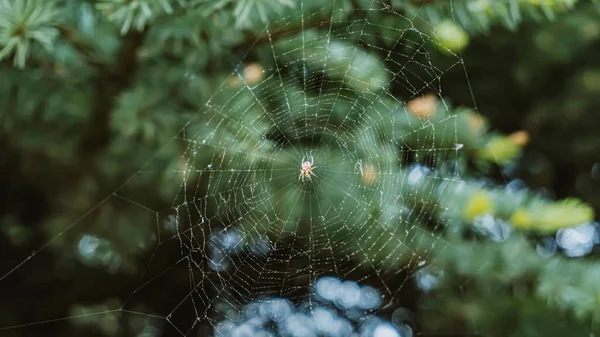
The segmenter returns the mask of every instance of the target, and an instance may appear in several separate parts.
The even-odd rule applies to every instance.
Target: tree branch
[[[107,65],[101,65],[99,69],[100,77],[96,83],[97,96],[96,94],[97,103],[93,113],[91,128],[81,144],[80,150],[87,160],[91,160],[93,156],[92,154],[104,147],[110,139],[109,125],[110,115],[116,104],[116,100],[122,92],[130,87],[137,68],[137,51],[142,44],[145,32],[130,31],[127,35],[120,51],[117,64],[113,66]],[[80,48],[85,49],[85,47],[80,45]]]

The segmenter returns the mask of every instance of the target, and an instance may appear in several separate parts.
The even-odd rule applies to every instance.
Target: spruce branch
[[[388,270],[400,268],[419,268],[422,255],[432,265],[428,268],[443,270],[442,285],[454,275],[469,279],[477,287],[507,287],[520,282],[532,283],[531,295],[557,309],[573,313],[580,319],[600,323],[600,285],[597,281],[600,274],[600,266],[592,261],[577,261],[557,255],[551,256],[540,254],[534,244],[528,240],[520,225],[513,219],[515,213],[525,209],[535,220],[526,223],[546,234],[553,233],[557,229],[586,223],[595,217],[590,207],[572,199],[553,202],[538,196],[533,196],[524,191],[517,192],[504,189],[486,187],[474,181],[453,181],[430,175],[411,175],[411,169],[399,173],[407,182],[399,192],[401,205],[388,205],[377,212],[382,218],[372,217],[364,234],[352,227],[339,229],[355,234],[358,238],[350,243],[359,247],[364,260]],[[485,231],[477,231],[477,222],[483,217],[489,217],[503,226],[513,224],[518,229],[493,237],[496,242],[463,239],[461,234],[468,228],[489,237]],[[447,225],[441,234],[428,227],[426,219],[433,218]],[[455,285],[445,284],[449,288]]]
[[[96,68],[105,70],[108,66],[108,65],[97,60],[93,55],[93,48],[82,38],[78,32],[70,28],[64,27],[58,27],[59,31],[62,38],[70,42],[73,47],[82,55],[84,56],[87,63]]]
[[[570,311],[581,319],[591,320],[595,324],[600,323],[600,308],[598,304],[600,299],[600,285],[597,281],[600,274],[600,266],[596,263],[589,261],[579,261],[555,255],[548,257],[542,256],[523,235],[513,234],[510,238],[503,242],[492,244],[488,242],[475,243],[466,241],[456,242],[444,247],[443,251],[438,254],[435,263],[449,273],[448,277],[453,274],[469,279],[479,285],[490,285],[494,284],[508,286],[515,283],[528,280],[533,284],[532,295],[551,306],[564,311]]]
[[[568,199],[553,201],[526,190],[513,190],[500,187],[494,187],[486,186],[475,180],[447,180],[433,174],[424,176],[416,186],[408,185],[403,194],[413,196],[408,200],[414,205],[420,205],[424,207],[428,205],[437,205],[433,211],[438,219],[445,222],[458,220],[473,225],[474,221],[483,216],[490,215],[496,218],[507,222],[519,230],[546,233],[553,233],[562,228],[577,226],[593,220],[595,216],[593,209],[588,205],[576,199]],[[437,193],[431,193],[431,188],[435,189]]]
[[[162,14],[172,14],[174,10],[169,0],[102,0],[95,6],[107,19],[120,25],[120,32],[123,36],[133,28],[141,32],[151,21]]]
[[[52,50],[52,44],[59,34],[56,25],[60,18],[60,12],[57,8],[54,1],[32,0],[0,0],[0,47],[0,60],[13,56],[13,65],[21,69],[25,67],[26,61],[31,49],[36,43],[48,50]]]

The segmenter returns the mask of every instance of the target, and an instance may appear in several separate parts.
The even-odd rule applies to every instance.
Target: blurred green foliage
[[[576,335],[598,331],[599,269],[593,255],[580,260],[538,253],[538,239],[593,220],[600,207],[600,144],[595,120],[600,86],[600,14],[596,2],[563,0],[389,1],[136,0],[64,1],[0,0],[0,170],[2,266],[0,270],[0,330],[15,336],[46,334],[76,335],[86,326],[102,335],[140,335],[145,323],[156,315],[163,324],[189,291],[188,276],[205,267],[172,268],[186,253],[203,266],[207,257],[205,243],[215,226],[241,228],[248,242],[264,235],[277,244],[303,237],[311,252],[331,251],[335,262],[311,267],[315,273],[337,265],[360,270],[363,277],[407,274],[402,280],[386,282],[398,296],[394,304],[415,301],[419,332],[477,332],[495,336]],[[423,261],[445,273],[437,290],[424,294],[406,284]],[[315,158],[315,185],[297,182],[301,157]],[[170,277],[160,280],[160,291],[136,296],[154,267]],[[511,235],[494,241],[482,226],[488,217],[507,225]],[[312,235],[324,231],[344,247],[310,247]],[[522,177],[531,187],[517,190],[504,185],[514,177]],[[169,236],[176,242],[203,240],[169,249]],[[206,283],[204,300],[216,295]],[[271,267],[289,274],[289,266]],[[556,195],[539,193],[543,186]],[[201,274],[195,282],[214,277]]]

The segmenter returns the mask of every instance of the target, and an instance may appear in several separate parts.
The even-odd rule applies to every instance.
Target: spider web
[[[316,307],[314,285],[318,278],[329,276],[377,286],[386,306],[398,306],[402,292],[415,276],[444,252],[446,223],[432,218],[425,209],[438,207],[434,195],[451,196],[438,182],[460,181],[459,163],[462,149],[466,149],[457,120],[463,117],[440,100],[441,118],[418,118],[407,109],[406,101],[431,93],[442,99],[442,76],[453,68],[464,66],[460,56],[447,56],[443,67],[433,60],[428,50],[434,38],[421,27],[434,28],[417,15],[408,17],[375,0],[365,9],[356,9],[350,18],[335,3],[318,8],[305,8],[303,3],[280,19],[269,23],[231,74],[206,104],[165,147],[184,148],[176,170],[162,167],[153,158],[104,201],[120,202],[155,217],[157,243],[140,279],[120,303],[99,312],[78,312],[63,318],[49,318],[49,322],[80,320],[97,315],[131,315],[159,322],[183,336],[211,334],[220,321],[238,315],[245,304],[264,297],[284,297],[296,303],[304,302]],[[154,209],[135,199],[136,181],[147,172],[168,169],[180,175],[182,181],[170,208]],[[308,159],[314,167],[310,180],[299,178],[301,163]],[[166,298],[172,303],[168,311],[151,305],[153,298]],[[54,237],[55,241],[64,233],[85,226],[87,215]],[[164,290],[165,275],[176,275],[176,285]],[[6,275],[3,279],[40,255],[39,250]],[[382,11],[394,19],[380,23],[373,18]],[[28,326],[47,322],[41,318]],[[464,90],[470,91],[466,77]],[[291,27],[300,20],[301,27]]]

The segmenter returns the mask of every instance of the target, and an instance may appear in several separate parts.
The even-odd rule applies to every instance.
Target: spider
[[[303,180],[306,178],[310,181],[312,181],[311,176],[315,174],[311,171],[317,166],[313,166],[313,159],[311,155],[311,161],[305,161],[303,157],[303,159],[301,164],[301,168],[299,176],[299,180]]]

